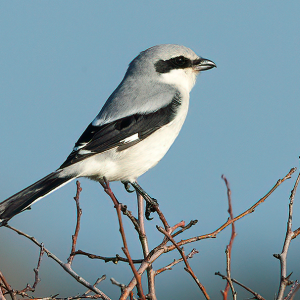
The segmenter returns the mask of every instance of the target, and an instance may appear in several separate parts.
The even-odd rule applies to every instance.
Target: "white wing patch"
[[[78,154],[83,155],[93,153],[92,151],[88,150],[79,150]]]
[[[77,151],[87,145],[87,143],[81,143],[80,145],[73,148],[73,151]]]
[[[139,139],[138,134],[139,133],[137,133],[133,135],[124,139],[125,140],[121,140],[120,142],[125,143],[129,143]]]

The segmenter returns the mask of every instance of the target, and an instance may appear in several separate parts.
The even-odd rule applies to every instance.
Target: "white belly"
[[[180,106],[176,117],[173,121],[159,129],[142,141],[122,151],[117,151],[114,149],[92,156],[82,161],[64,169],[59,175],[63,177],[73,175],[80,177],[88,177],[95,180],[99,180],[105,176],[110,181],[133,181],[148,170],[156,165],[162,158],[170,148],[178,134],[183,124],[187,114],[189,102],[188,98],[185,99]]]

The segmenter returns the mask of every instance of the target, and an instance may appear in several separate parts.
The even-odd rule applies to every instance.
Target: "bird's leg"
[[[134,182],[129,182],[140,195],[145,199],[146,203],[145,216],[147,220],[151,220],[150,215],[151,213],[156,211],[155,207],[159,205],[158,204],[157,200],[149,196],[136,181]]]
[[[132,193],[136,190],[133,189],[132,191],[130,188],[130,182],[121,181],[123,182],[121,183],[123,183],[125,188],[128,193]]]

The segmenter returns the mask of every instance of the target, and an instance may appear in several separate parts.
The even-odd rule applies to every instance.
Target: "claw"
[[[148,202],[146,202],[145,216],[148,221],[149,219],[149,221],[153,219],[154,218],[150,218],[150,214],[156,211],[155,206],[156,205],[151,204]],[[157,200],[153,198],[152,197],[153,202],[157,203],[158,204]]]
[[[123,183],[125,187],[125,189],[129,192],[133,192],[129,189],[130,185],[145,199],[146,203],[145,216],[147,220],[151,220],[154,218],[150,218],[150,214],[156,211],[156,206],[158,206],[158,204],[157,200],[151,197],[141,188],[136,181],[131,182],[125,181],[121,183]]]
[[[133,193],[135,190],[134,189],[130,189],[130,183],[128,182],[121,182],[123,183],[125,188],[128,193]]]

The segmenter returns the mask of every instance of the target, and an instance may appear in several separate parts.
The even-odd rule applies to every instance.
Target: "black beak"
[[[211,69],[215,67],[217,67],[215,63],[213,61],[203,58],[198,59],[200,60],[194,61],[195,63],[193,67],[195,70],[199,71],[203,71]]]

